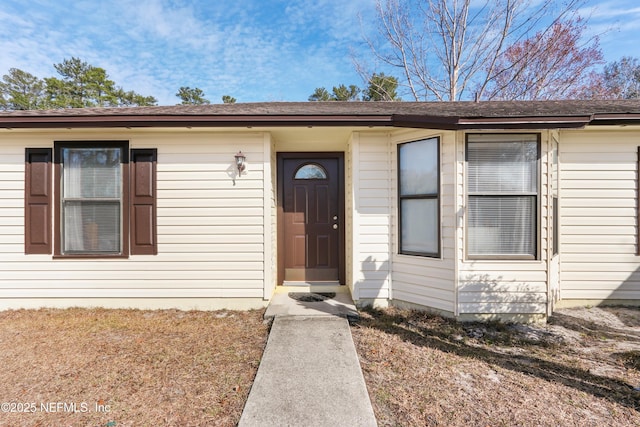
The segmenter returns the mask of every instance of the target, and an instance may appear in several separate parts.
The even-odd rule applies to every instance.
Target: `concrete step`
[[[352,321],[358,320],[359,316],[350,294],[348,287],[339,285],[314,284],[303,284],[292,286],[278,286],[265,312],[264,317],[266,320],[270,320],[277,316],[335,316],[344,317]],[[321,294],[335,293],[334,297],[323,299],[318,301],[312,298],[304,298],[307,293],[311,297],[315,294],[323,295]]]

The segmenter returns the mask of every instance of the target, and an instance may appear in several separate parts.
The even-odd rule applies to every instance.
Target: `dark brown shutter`
[[[48,148],[26,148],[25,153],[25,254],[52,254],[52,248],[51,241],[52,237],[51,224],[52,226],[51,211],[52,202],[51,193],[51,180],[52,150]]]
[[[130,177],[131,189],[130,193],[131,201],[131,207],[130,216],[131,220],[130,237],[130,254],[135,255],[157,255],[156,208],[156,171],[157,149],[132,149],[130,162],[131,172]]]

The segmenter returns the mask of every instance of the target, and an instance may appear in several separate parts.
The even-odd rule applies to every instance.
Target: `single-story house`
[[[524,321],[546,318],[556,306],[640,302],[640,264],[638,230],[638,148],[640,144],[640,100],[617,101],[465,102],[439,103],[389,102],[263,103],[0,112],[0,309],[49,306],[53,307],[84,306],[202,309],[265,307],[278,286],[303,282],[347,286],[356,304],[397,305],[433,310],[462,319],[493,318]]]

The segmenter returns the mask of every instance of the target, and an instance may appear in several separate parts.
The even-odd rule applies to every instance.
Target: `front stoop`
[[[291,315],[284,316],[276,315],[260,365],[239,423],[239,427],[294,426],[314,427],[335,426],[354,426],[371,427],[376,426],[376,421],[359,363],[347,318],[326,314],[322,315],[303,316]]]
[[[273,296],[265,312],[264,317],[267,320],[271,320],[278,316],[335,316],[344,317],[352,321],[359,320],[359,315],[347,287],[338,285],[339,286],[322,285],[302,284],[294,286],[279,286]],[[303,301],[297,300],[289,296],[290,293],[303,293],[301,292],[320,293],[335,293],[335,297],[327,299],[323,301]]]

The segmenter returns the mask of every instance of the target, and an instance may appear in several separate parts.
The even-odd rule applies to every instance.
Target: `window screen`
[[[439,138],[431,138],[398,145],[399,203],[400,253],[404,254],[430,256],[436,257],[440,254],[439,207]]]
[[[62,163],[61,203],[62,229],[62,250],[64,254],[101,253],[120,253],[122,249],[122,211],[123,207],[122,192],[122,173],[123,151],[120,147],[99,148],[79,147],[62,147],[61,151]]]
[[[509,135],[468,135],[467,152],[467,190],[468,194],[467,249],[469,257],[504,256],[512,256],[535,259],[537,252],[538,158],[538,136],[529,134],[511,134]]]

